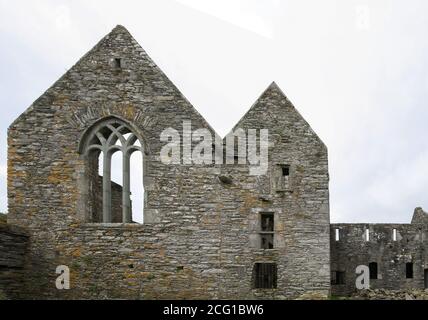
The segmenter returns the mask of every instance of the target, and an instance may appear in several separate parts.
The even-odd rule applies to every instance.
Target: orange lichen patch
[[[78,248],[74,250],[71,252],[71,255],[74,257],[79,257],[81,256],[81,252],[80,248]]]
[[[125,272],[124,277],[127,279],[134,279],[139,278],[139,275],[135,273],[127,272]]]
[[[242,213],[245,213],[252,208],[260,206],[258,199],[251,194],[245,194],[243,197],[244,204],[243,205],[240,209],[239,211]]]
[[[23,192],[21,192],[17,190],[15,190],[14,197],[14,204],[17,206],[22,205],[24,202],[25,198]]]
[[[285,226],[283,222],[280,220],[278,218],[275,224],[275,230],[277,231],[281,231],[285,230]]]
[[[123,113],[126,118],[131,120],[134,119],[135,115],[135,111],[136,111],[135,107],[132,105],[125,105],[124,107],[123,105],[122,111]]]
[[[164,258],[165,256],[165,248],[164,250],[163,248],[159,250],[159,257],[160,257]]]
[[[155,277],[154,273],[150,272],[141,272],[140,275],[142,278],[149,279],[153,279]]]
[[[69,181],[72,176],[72,171],[70,167],[65,167],[62,163],[58,163],[53,166],[47,179],[49,183],[56,184],[61,184],[65,182],[63,181]]]

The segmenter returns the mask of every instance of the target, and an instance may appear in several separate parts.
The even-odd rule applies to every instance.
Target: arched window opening
[[[135,203],[141,203],[137,210],[138,220],[133,219],[133,211],[131,197],[131,190],[142,190],[143,178],[143,149],[142,144],[136,133],[126,124],[122,121],[118,119],[110,119],[100,123],[93,128],[86,134],[82,151],[86,158],[87,167],[85,173],[89,184],[87,209],[89,209],[90,221],[95,222],[111,223],[114,222],[130,223],[135,221],[143,222],[143,214],[144,192],[140,192],[133,197],[137,200]],[[135,155],[139,154],[140,163],[132,162],[131,164],[131,159],[138,159]],[[139,189],[137,182],[141,183]],[[138,173],[140,179],[136,178]],[[131,187],[131,180],[133,184]]]

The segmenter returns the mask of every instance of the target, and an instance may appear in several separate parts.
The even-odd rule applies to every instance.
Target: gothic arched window
[[[95,125],[85,133],[80,149],[87,162],[88,168],[86,168],[86,181],[89,187],[86,193],[87,197],[87,203],[86,207],[90,212],[90,221],[97,222],[109,223],[113,222],[132,223],[132,218],[131,187],[130,183],[131,177],[131,155],[136,151],[144,154],[143,146],[136,132],[128,125],[123,121],[116,118],[113,118],[103,121]],[[122,187],[112,181],[112,157],[116,152],[120,152],[122,157]],[[98,174],[99,168],[102,168],[99,176]]]

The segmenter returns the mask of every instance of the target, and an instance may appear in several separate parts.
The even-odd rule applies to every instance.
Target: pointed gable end
[[[308,137],[312,137],[317,140],[326,149],[325,145],[322,141],[312,129],[309,124],[298,111],[276,83],[272,82],[259,97],[247,112],[235,126],[233,130],[238,128],[249,129],[269,129],[270,135],[276,136],[280,136],[284,139],[291,136]]]
[[[159,117],[159,114],[172,114],[177,119],[191,119],[195,126],[207,128],[215,133],[206,121],[153,61],[132,36],[125,27],[118,25],[102,39],[57,81],[20,116],[10,127],[10,130],[20,122],[33,115],[50,117],[57,112],[74,110],[84,114],[88,108],[92,108],[88,113],[105,108],[125,108],[129,106],[134,106],[147,116],[164,121],[163,125],[169,125],[174,119],[166,117]]]

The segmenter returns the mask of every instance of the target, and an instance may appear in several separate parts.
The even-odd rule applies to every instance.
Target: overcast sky
[[[226,134],[273,80],[277,83],[329,148],[331,221],[339,222],[409,222],[414,208],[419,205],[428,210],[428,15],[428,0],[331,1],[227,0],[155,0],[151,1],[61,0],[0,0],[0,105],[1,109],[0,126],[0,211],[6,211],[6,142],[7,126],[83,55],[117,24],[123,24],[153,59],[220,135]]]

